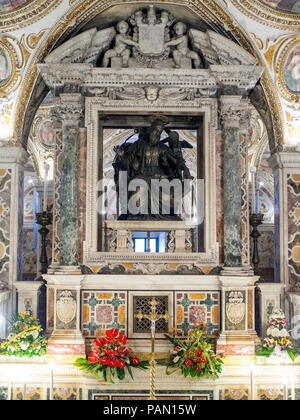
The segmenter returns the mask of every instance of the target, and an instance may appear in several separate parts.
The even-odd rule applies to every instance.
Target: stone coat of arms
[[[243,321],[245,314],[246,308],[242,292],[238,291],[233,291],[229,293],[228,300],[225,307],[226,309],[226,315],[228,319],[232,324],[236,325]]]
[[[77,305],[71,290],[66,290],[61,292],[60,296],[56,303],[56,314],[58,318],[62,323],[67,324],[71,322],[72,322],[75,317],[76,313]]]

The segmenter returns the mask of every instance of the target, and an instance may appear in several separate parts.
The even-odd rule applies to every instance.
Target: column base
[[[230,267],[228,267],[224,266],[221,271],[220,274],[222,276],[254,276],[254,272],[252,267],[250,266]]]
[[[216,347],[217,353],[223,353],[224,355],[251,356],[255,354],[255,344],[258,338],[255,331],[248,331],[250,332],[226,333],[222,333],[219,338],[217,342],[217,346]]]
[[[82,274],[80,266],[65,266],[57,264],[50,265],[47,271],[47,274],[54,275],[75,275]]]
[[[66,332],[55,330],[50,337],[47,344],[47,356],[61,356],[59,357],[67,356],[71,356],[75,359],[79,357],[86,357],[85,348],[85,341],[80,331],[70,332],[71,331]]]

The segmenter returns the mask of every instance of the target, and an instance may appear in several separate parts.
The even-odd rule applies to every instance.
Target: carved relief
[[[228,293],[228,301],[226,302],[226,306],[225,308],[227,317],[230,322],[231,323],[235,325],[240,324],[243,320],[245,316],[246,311],[246,307],[243,294],[239,291],[232,291]]]
[[[182,22],[178,22],[174,25],[173,30],[175,35],[171,38],[170,33],[170,27],[174,21],[173,16],[168,12],[164,10],[158,11],[150,4],[145,14],[142,10],[138,10],[130,17],[129,21],[133,28],[133,36],[129,35],[130,29],[129,24],[123,20],[119,22],[116,27],[117,32],[114,38],[114,47],[105,52],[102,62],[102,67],[108,67],[109,65],[113,68],[130,67],[134,67],[138,64],[139,67],[158,68],[162,66],[166,68],[192,68],[192,64],[197,68],[203,67],[199,55],[194,51],[189,48],[189,38],[187,25]],[[172,59],[168,59],[171,53]]]
[[[68,324],[72,322],[74,319],[76,315],[77,304],[76,299],[73,292],[69,290],[66,290],[62,291],[58,291],[59,297],[56,303],[56,315],[59,321],[60,321],[64,324]]]

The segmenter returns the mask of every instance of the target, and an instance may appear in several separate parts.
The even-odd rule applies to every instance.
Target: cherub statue
[[[177,22],[174,27],[175,35],[176,33],[176,38],[172,39],[164,44],[166,47],[170,46],[174,46],[178,47],[173,51],[173,57],[175,65],[175,68],[181,68],[181,58],[184,57],[192,58],[195,68],[200,68],[201,62],[199,55],[193,51],[188,48],[188,36],[186,33],[187,29],[186,25],[182,22]]]
[[[127,34],[129,27],[128,23],[125,21],[119,21],[116,27],[118,32],[115,36],[115,47],[106,51],[104,55],[103,62],[103,67],[108,67],[110,59],[113,57],[122,57],[122,67],[128,67],[129,58],[131,53],[129,46],[133,46],[138,47],[138,43],[136,42]]]

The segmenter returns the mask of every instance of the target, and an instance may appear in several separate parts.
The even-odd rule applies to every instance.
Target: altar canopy
[[[129,1],[123,4],[73,1],[67,6],[51,0],[44,9],[38,0],[20,5],[24,17],[12,20],[19,12],[8,5],[0,7],[0,17],[4,30],[0,37],[0,126],[4,130],[0,137],[0,274],[0,339],[8,337],[7,320],[16,313],[31,323],[38,317],[47,338],[45,353],[36,360],[24,362],[26,377],[11,382],[8,371],[15,367],[15,358],[0,354],[0,395],[5,399],[145,399],[149,396],[161,399],[296,399],[299,390],[297,350],[295,360],[281,358],[283,351],[297,348],[297,328],[300,275],[298,266],[299,206],[299,112],[297,106],[300,90],[298,84],[299,17],[296,9],[288,14],[267,1],[251,0],[258,12],[255,18],[242,0],[231,1],[227,8],[217,0],[189,4],[185,1],[140,3]],[[190,361],[196,365],[192,376],[187,378],[189,363],[171,379],[157,360],[178,352],[178,345],[172,353],[172,340],[183,340],[198,333],[198,344],[208,337],[210,346],[205,354],[206,343]],[[80,371],[73,363],[80,358],[82,367],[95,362],[114,368],[119,380],[112,386],[106,383],[106,368],[101,368],[101,379]],[[267,336],[272,337],[278,359],[267,359],[258,355],[259,344]],[[208,362],[217,367],[221,356],[226,369],[214,370],[215,380],[199,372]],[[145,368],[136,372],[133,381],[122,373],[127,363]],[[294,378],[289,392],[281,380],[282,375]],[[112,352],[122,359],[113,367]],[[48,14],[49,27],[44,27],[42,16]],[[31,7],[36,5],[36,20],[32,20]],[[19,27],[24,27],[25,36],[18,38]],[[275,324],[283,334],[273,335]],[[282,362],[274,370],[274,360]]]

